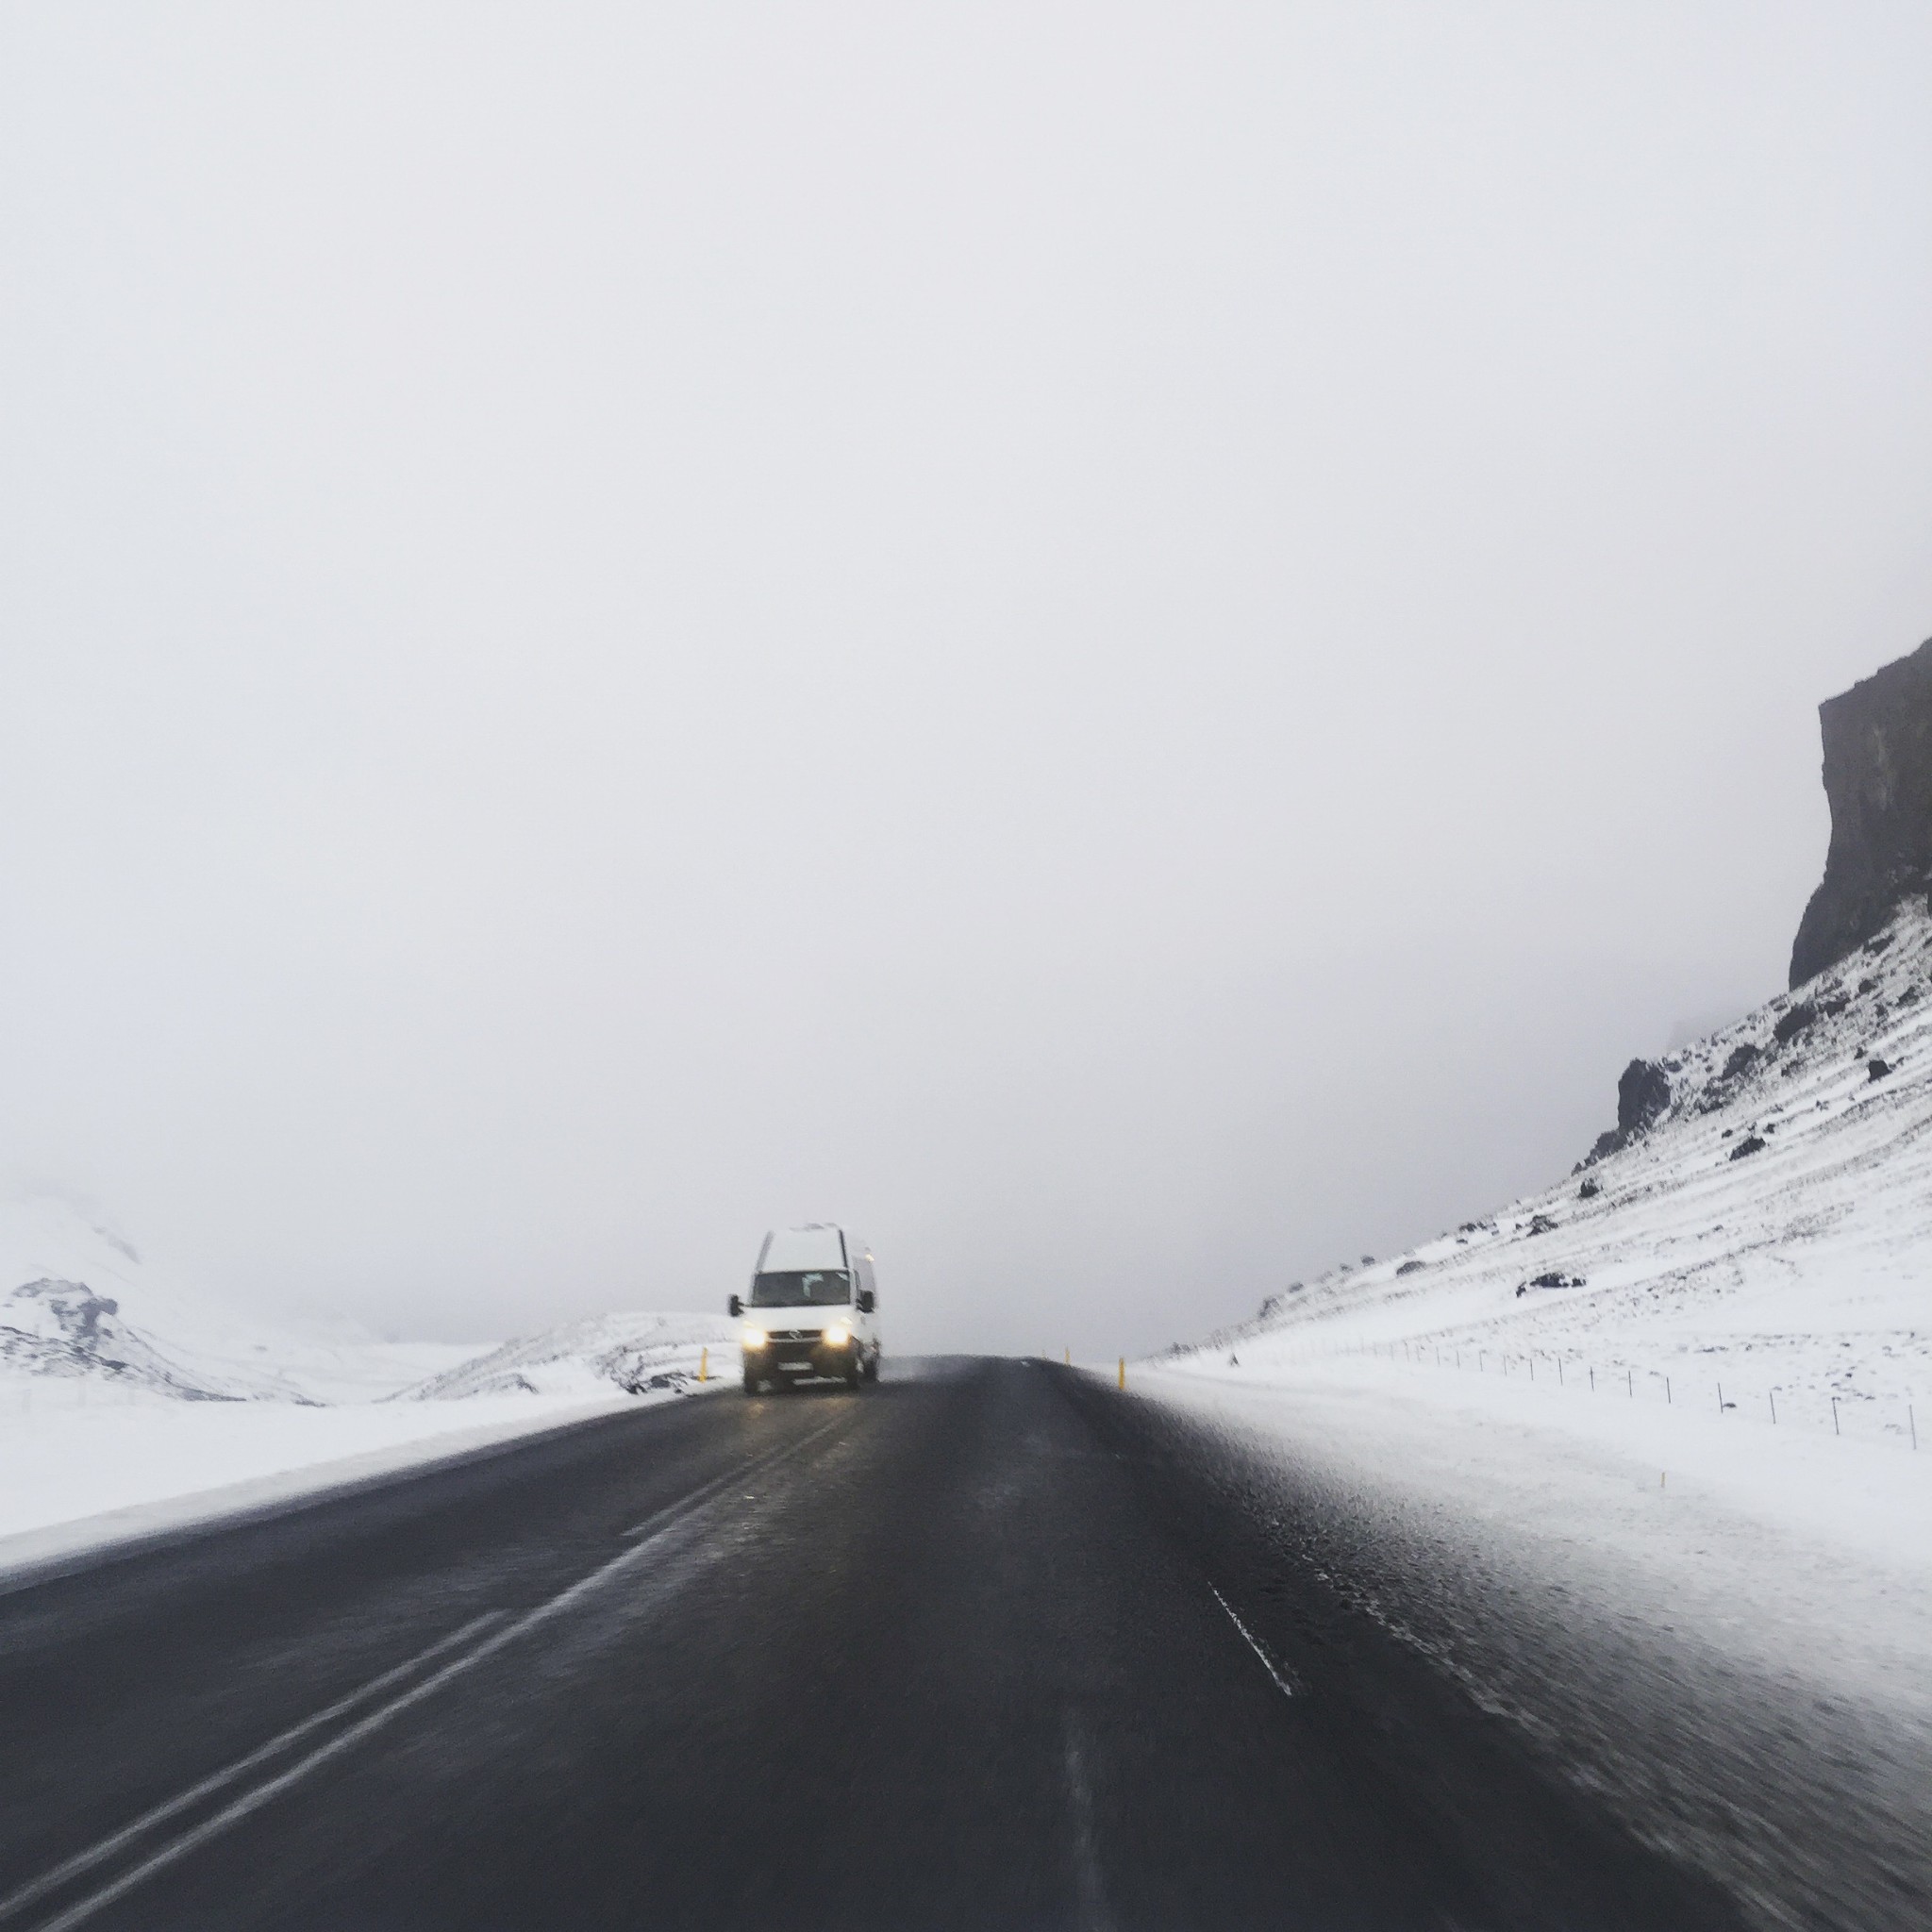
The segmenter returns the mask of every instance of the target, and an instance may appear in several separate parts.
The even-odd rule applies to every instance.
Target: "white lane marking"
[[[809,1446],[844,1420],[842,1416],[835,1418],[804,1437],[724,1474],[636,1524],[622,1534],[626,1539],[658,1532],[710,1501],[721,1490],[757,1474]]]
[[[54,1867],[0,1900],[0,1922],[11,1917],[37,1899],[103,1861],[186,1808],[240,1779],[325,1724],[385,1690],[417,1668],[455,1647],[502,1618],[504,1611],[494,1609],[475,1619],[358,1688],[340,1700],[281,1732],[262,1745],[183,1792],[146,1812],[100,1841]]]
[[[1263,1665],[1271,1679],[1285,1697],[1295,1695],[1292,1684],[1218,1590],[1210,1584],[1210,1591],[1240,1634]]]
[[[1111,1932],[1113,1922],[1107,1904],[1097,1849],[1092,1797],[1077,1714],[1070,1707],[1064,1719],[1064,1763],[1073,1826],[1074,1873],[1078,1896],[1078,1924],[1082,1932]]]
[[[173,1840],[116,1879],[38,1925],[34,1932],[66,1932],[257,1810],[316,1770],[385,1726],[390,1721],[531,1630],[547,1622],[645,1556],[656,1539],[704,1507],[687,1498],[637,1526],[638,1541],[577,1582],[499,1630],[404,1693],[374,1710],[275,1776],[247,1791],[198,1825]],[[803,1450],[842,1421],[842,1417],[753,1463],[752,1469],[763,1469]],[[723,1480],[693,1494],[704,1495],[723,1487]],[[729,1480],[742,1480],[748,1470],[731,1471]],[[177,1810],[186,1797],[169,1807]]]

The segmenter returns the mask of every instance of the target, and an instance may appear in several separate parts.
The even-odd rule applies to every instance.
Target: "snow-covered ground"
[[[1916,1932],[1932,1885],[1932,1469],[1897,1447],[1629,1401],[1368,1357],[1312,1362],[1253,1383],[1172,1364],[1129,1366],[1129,1389],[1181,1409],[1271,1475],[1242,1486],[1277,1511],[1286,1554],[1316,1572],[1350,1605],[1452,1676],[1565,1778],[1610,1804],[1641,1837],[1710,1871],[1766,1929],[1831,1924]]]
[[[65,1382],[149,1391],[188,1401],[272,1400],[289,1402],[364,1401],[397,1391],[476,1352],[475,1345],[380,1342],[351,1324],[246,1318],[149,1262],[104,1217],[64,1195],[42,1192],[0,1197],[0,1412],[9,1407],[8,1391],[23,1381],[35,1385]]]
[[[686,1387],[699,1372],[734,1376],[738,1374],[737,1323],[724,1315],[633,1312],[594,1316],[510,1341],[450,1366],[407,1391],[410,1399],[447,1402],[518,1392],[554,1397],[607,1395],[613,1387],[637,1394]]]
[[[1586,1545],[1628,1579],[1642,1574],[1650,1604],[1705,1621],[1764,1661],[1828,1673],[1846,1693],[1906,1698],[1932,1727],[1932,1455],[1917,1460],[1884,1441],[1834,1439],[1827,1432],[1749,1426],[1711,1412],[1631,1404],[1620,1390],[1591,1395],[1514,1379],[1412,1368],[1396,1358],[1314,1363],[1247,1386],[1176,1365],[1148,1364],[1133,1372],[1130,1384],[1259,1440],[1289,1444],[1388,1494],[1400,1494],[1468,1541],[1535,1535],[1570,1549]]]
[[[1932,921],[1916,902],[1864,951],[1806,986],[1658,1064],[1669,1082],[1669,1105],[1648,1130],[1550,1189],[1398,1256],[1289,1287],[1257,1319],[1173,1357],[1193,1371],[1252,1383],[1295,1366],[1369,1351],[1496,1376],[1623,1387],[1636,1402],[1709,1409],[1713,1415],[1908,1447],[1915,1434],[1927,1440],[1932,1382]]]
[[[150,1265],[102,1218],[59,1196],[0,1199],[0,1573],[37,1567],[91,1547],[290,1498],[610,1410],[694,1391],[702,1371],[726,1368],[736,1325],[721,1314],[607,1314],[500,1345],[380,1342],[350,1326],[247,1320]]]
[[[1129,1369],[1129,1382],[1277,1461],[1356,1528],[1331,1568],[1396,1635],[1423,1648],[1653,1834],[1659,1829],[1738,1888],[1763,1924],[1918,1924],[1910,1901],[1932,1895],[1932,919],[1915,903],[1857,956],[1657,1066],[1657,1116],[1551,1189],[1398,1255],[1286,1287],[1249,1323]],[[1524,1617],[1576,1634],[1562,1671],[1524,1665]],[[1857,1856],[1807,1866],[1817,1846],[1856,1841]],[[1864,1896],[1826,1895],[1849,1869],[1867,1874]]]
[[[1917,901],[1851,960],[1658,1064],[1669,1090],[1653,1123],[1545,1191],[1400,1255],[1288,1287],[1252,1322],[1139,1367],[1137,1384],[1227,1404],[1246,1425],[1351,1456],[1366,1479],[1424,1492],[1465,1522],[1546,1522],[1677,1580],[1673,1588],[1745,1606],[1810,1668],[1857,1653],[1868,1689],[1912,1657],[1922,1695],[1932,1690],[1932,920]]]

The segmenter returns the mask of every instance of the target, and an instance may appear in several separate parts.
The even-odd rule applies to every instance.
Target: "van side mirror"
[[[728,1298],[727,1308],[728,1314],[734,1318],[740,1317],[743,1311],[743,1304],[741,1298],[735,1293]]]
[[[861,1289],[858,1293],[857,1306],[859,1312],[869,1314],[875,1309],[875,1294],[871,1289]]]

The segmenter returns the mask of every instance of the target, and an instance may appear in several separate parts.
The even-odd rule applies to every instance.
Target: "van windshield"
[[[850,1301],[850,1276],[845,1271],[763,1272],[755,1277],[749,1304],[754,1307],[777,1307],[843,1305]]]

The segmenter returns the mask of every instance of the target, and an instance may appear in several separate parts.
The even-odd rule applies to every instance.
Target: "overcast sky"
[[[774,1222],[841,1218],[875,1246],[889,1346],[1135,1352],[1241,1315],[1291,1277],[1418,1239],[1561,1174],[1610,1120],[1623,1062],[1774,993],[1826,844],[1815,706],[1932,630],[1932,8],[1909,4],[1021,5],[49,5],[0,15],[0,1166],[96,1197],[145,1251],[259,1311],[341,1309],[390,1333],[479,1339],[610,1306],[718,1306]]]

